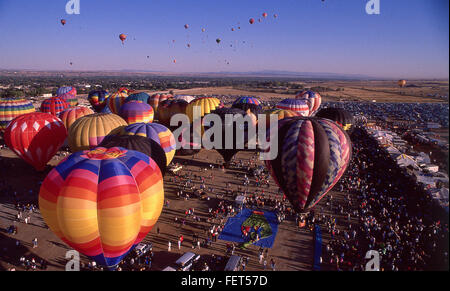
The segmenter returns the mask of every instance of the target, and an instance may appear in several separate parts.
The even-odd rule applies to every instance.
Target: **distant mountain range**
[[[4,70],[0,69],[0,76],[57,76],[62,75],[66,77],[91,76],[131,76],[135,75],[170,76],[208,77],[239,77],[274,78],[292,78],[311,79],[346,80],[378,80],[382,78],[379,78],[358,74],[323,73],[313,72],[297,72],[287,71],[269,70],[242,72],[169,72],[159,71],[137,70],[132,70],[128,69],[120,70],[90,71],[79,71],[37,70]]]

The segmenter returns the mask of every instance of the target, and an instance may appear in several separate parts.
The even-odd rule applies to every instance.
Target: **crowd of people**
[[[380,269],[387,271],[424,270],[436,270],[448,268],[448,217],[432,203],[431,197],[419,187],[406,171],[398,167],[386,152],[362,129],[356,129],[352,136],[353,146],[353,157],[351,165],[346,174],[337,186],[341,190],[357,196],[357,203],[352,203],[350,198],[342,205],[336,205],[334,209],[335,213],[346,213],[348,217],[344,233],[334,238],[326,245],[323,260],[324,265],[331,269],[338,270],[365,270],[367,261],[365,257],[367,252],[371,250],[378,251],[380,258]],[[336,235],[336,221],[328,221],[324,228],[333,235],[332,237]],[[357,219],[357,223],[352,222],[351,218]]]

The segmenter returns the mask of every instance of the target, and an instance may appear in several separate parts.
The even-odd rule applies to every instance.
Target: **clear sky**
[[[65,11],[67,0],[0,0],[0,69],[77,70],[146,70],[176,72],[239,72],[269,70],[363,74],[375,77],[398,78],[449,78],[449,0],[380,0],[380,15],[367,15],[365,7],[368,0],[145,0],[80,0],[81,10],[79,15],[67,15]],[[121,33],[129,35],[123,46],[119,39]],[[261,22],[257,22],[264,12],[268,13],[268,17]],[[67,19],[67,25],[61,26],[60,19]],[[256,19],[255,25],[248,24],[251,17]],[[218,45],[215,41],[218,37],[223,41]],[[183,27],[189,23],[189,30]]]

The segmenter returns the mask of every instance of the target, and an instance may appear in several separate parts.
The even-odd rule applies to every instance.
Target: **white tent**
[[[397,164],[401,167],[406,167],[411,166],[414,168],[418,169],[418,167],[416,163],[412,157],[405,154],[401,154],[396,158]]]

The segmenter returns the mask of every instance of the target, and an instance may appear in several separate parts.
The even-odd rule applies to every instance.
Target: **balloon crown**
[[[83,157],[88,157],[86,158],[97,160],[101,160],[116,159],[124,156],[127,152],[127,150],[118,148],[117,147],[106,149],[108,148],[104,148],[100,147],[92,150],[88,150],[83,152],[84,153]]]

